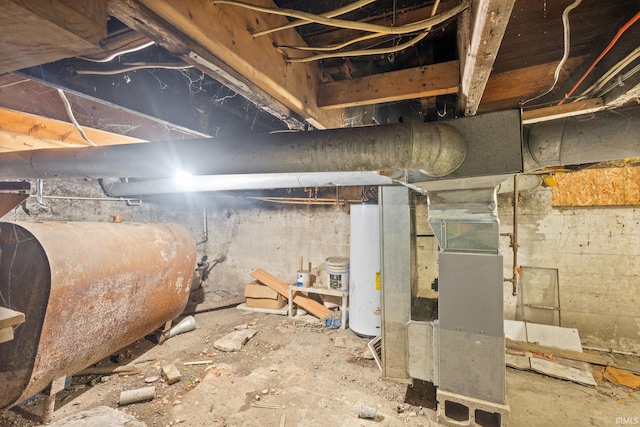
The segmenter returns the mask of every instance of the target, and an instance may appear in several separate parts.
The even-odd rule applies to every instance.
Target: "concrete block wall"
[[[209,212],[209,242],[199,246],[200,252],[208,254],[210,260],[219,257],[226,257],[225,261],[212,269],[210,277],[204,285],[205,292],[214,293],[228,292],[229,296],[242,295],[245,283],[253,280],[249,275],[254,269],[261,268],[289,283],[295,283],[296,273],[300,266],[300,258],[303,258],[303,269],[307,269],[309,261],[314,269],[324,262],[327,257],[336,256],[349,256],[349,214],[343,210],[336,211],[334,207],[316,206],[306,206],[266,205],[231,206],[221,211],[213,209]]]
[[[214,301],[244,295],[244,284],[253,280],[249,274],[257,268],[262,268],[285,281],[294,283],[302,256],[305,270],[310,261],[315,269],[329,256],[349,256],[349,219],[348,208],[336,210],[335,206],[307,206],[279,205],[228,197],[216,197],[190,194],[173,197],[155,197],[141,203],[128,203],[123,200],[107,200],[97,181],[69,180],[46,180],[44,187],[44,195],[63,198],[44,198],[46,208],[38,205],[33,197],[27,199],[26,206],[28,213],[19,206],[1,219],[7,221],[87,221],[112,222],[115,215],[119,215],[124,222],[168,222],[180,224],[189,230],[198,244],[199,259],[206,254],[210,261],[223,256],[224,261],[213,267],[208,278],[203,285],[205,301]],[[204,212],[205,203],[207,213],[208,239],[205,239]]]
[[[224,256],[225,261],[214,267],[203,288],[206,300],[217,300],[242,295],[244,284],[251,280],[249,273],[256,268],[263,268],[286,281],[294,281],[300,257],[316,266],[330,256],[349,256],[349,215],[346,209],[336,211],[334,207],[255,204],[239,199],[205,198],[194,195],[145,202],[138,206],[131,206],[123,201],[99,200],[105,196],[96,182],[76,181],[46,181],[44,194],[77,197],[73,199],[45,199],[48,209],[40,208],[31,197],[26,205],[30,215],[20,208],[8,213],[2,220],[50,221],[112,221],[114,215],[120,215],[123,221],[148,221],[175,222],[189,229],[198,243],[199,256],[207,254],[210,260]],[[521,193],[519,223],[519,266],[558,268],[563,326],[578,328],[585,345],[640,353],[640,207],[624,207],[559,209],[551,207],[551,189],[540,188],[536,190]],[[427,224],[426,200],[419,201],[416,208],[417,232],[419,295],[430,298],[436,295],[430,289],[431,282],[437,275],[437,244]],[[502,232],[512,232],[512,195],[499,195],[499,214]],[[511,283],[505,282],[503,292],[506,318],[515,318],[516,297],[511,296]],[[504,256],[504,277],[511,277],[512,254],[508,239],[501,238],[501,251]],[[206,201],[209,237],[204,243],[203,206]]]
[[[552,208],[551,203],[551,189],[539,188],[520,194],[518,222],[519,244],[518,265],[532,267],[557,268],[559,273],[559,290],[562,326],[578,328],[584,345],[626,351],[640,352],[640,207]],[[499,195],[499,214],[502,232],[512,232],[512,195]],[[505,317],[515,318],[516,297],[511,296],[511,283],[504,284]],[[502,239],[501,250],[504,255],[504,273],[506,278],[511,276],[512,252],[508,245],[508,239]]]

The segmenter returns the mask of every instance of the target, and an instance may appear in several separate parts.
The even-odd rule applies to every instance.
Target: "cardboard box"
[[[271,309],[279,309],[285,306],[287,302],[287,298],[286,298],[271,288],[256,281],[246,284],[245,289],[246,306],[249,307]]]

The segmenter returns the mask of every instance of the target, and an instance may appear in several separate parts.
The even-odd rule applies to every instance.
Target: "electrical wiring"
[[[595,67],[599,62],[611,49],[617,42],[627,29],[631,27],[640,17],[640,11],[624,25],[620,29],[608,45],[594,61],[572,88],[568,91],[564,98],[557,105],[562,105],[577,89],[581,85],[588,75],[592,72]]]
[[[375,0],[359,0],[344,7],[331,11],[319,15],[327,18],[331,18],[342,15],[374,2]],[[260,36],[269,34],[287,29],[294,28],[304,25],[309,24],[309,21],[302,20],[298,20],[287,24],[254,33],[251,36],[255,38]]]
[[[393,47],[372,49],[367,49],[344,52],[338,52],[323,54],[300,58],[287,58],[286,61],[290,63],[305,63],[325,59],[339,57],[349,57],[371,55],[380,55],[398,52],[414,45],[424,39],[428,35],[428,31],[424,31],[424,32],[406,42]]]
[[[640,58],[640,47],[638,47],[623,59],[617,63],[580,95],[575,101],[579,101],[596,94],[612,79],[628,66],[633,63],[636,59]]]
[[[93,146],[98,146],[94,142],[90,140],[82,128],[77,121],[74,115],[72,110],[71,105],[63,90],[61,89],[57,89],[59,95],[63,102],[68,116],[71,121],[81,135],[84,140]]]
[[[388,36],[387,34],[371,33],[342,43],[337,45],[327,46],[323,47],[301,46],[277,46],[278,48],[283,49],[288,49],[304,51],[312,51],[321,52],[334,51],[339,50],[348,46],[355,43],[368,40],[379,37]]]
[[[300,46],[278,46],[279,48],[288,49],[292,49],[304,51],[328,52],[332,51],[336,51],[344,48],[352,44],[363,41],[369,40],[375,38],[386,36],[386,34],[374,33],[361,36],[356,38],[342,43],[337,45],[328,46],[322,47]],[[436,0],[432,8],[431,17],[434,16],[439,6],[440,0]],[[431,28],[426,29],[431,31]]]
[[[322,16],[289,9],[279,9],[267,8],[233,0],[212,0],[212,4],[217,5],[226,4],[266,13],[290,17],[333,27],[344,28],[384,34],[394,34],[398,35],[409,34],[421,31],[446,21],[469,7],[470,2],[467,0],[451,9],[436,16],[410,24],[395,27],[391,27],[361,22],[330,18],[326,18]]]
[[[395,46],[384,48],[355,50],[346,52],[336,52],[328,54],[321,54],[303,58],[288,58],[287,62],[291,63],[298,62],[308,62],[337,57],[352,57],[357,56],[380,55],[399,52],[416,44],[425,38],[428,34],[432,27],[430,26],[424,30],[424,32],[404,43]],[[436,0],[432,9],[431,16],[434,16],[439,6],[440,0]]]
[[[132,65],[129,67],[120,69],[112,70],[106,70],[102,71],[98,70],[76,70],[75,73],[77,75],[115,75],[137,70],[144,69],[159,69],[180,70],[192,68],[194,67],[190,65],[180,64],[165,64],[157,63],[159,64],[147,63],[132,63],[124,65]]]
[[[617,81],[613,83],[599,91],[597,95],[601,97],[605,95],[615,88],[622,85],[627,80],[639,72],[640,72],[640,64],[638,64],[620,77]]]
[[[559,75],[562,67],[568,58],[570,47],[570,26],[568,16],[571,11],[577,7],[578,7],[582,0],[577,0],[567,7],[563,12],[562,16],[564,39],[564,53],[554,72],[554,81],[550,88],[543,93],[524,101],[520,105],[522,106],[532,101],[540,98],[550,93],[555,87],[559,79]]]
[[[113,53],[113,54],[105,58],[99,59],[95,59],[81,56],[77,58],[87,61],[98,63],[106,63],[111,61],[117,57],[125,54],[135,52],[146,48],[150,46],[155,44],[155,42],[151,41],[142,45],[132,48]]]

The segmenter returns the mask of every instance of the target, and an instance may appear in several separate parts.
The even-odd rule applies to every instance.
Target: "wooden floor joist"
[[[92,145],[83,139],[80,133],[72,123],[48,118],[4,108],[0,108],[0,151],[15,151],[45,148],[80,147]],[[81,127],[88,138],[97,145],[103,145],[122,144],[144,142],[143,140],[87,127]]]
[[[251,33],[280,25],[288,22],[285,17],[256,12],[228,5],[214,5],[208,0],[170,1],[140,0],[119,0],[110,5],[110,11],[117,17],[127,20],[126,12],[137,4],[144,6],[150,13],[145,19],[150,20],[145,24],[155,26],[155,21],[160,20],[191,43],[182,47],[188,51],[181,53],[189,59],[189,50],[196,53],[203,49],[243,77],[242,85],[250,85],[270,95],[316,128],[334,128],[346,125],[342,110],[323,111],[317,107],[317,93],[322,74],[317,63],[288,63],[275,45],[304,45],[304,41],[294,29],[278,32],[268,36],[252,38]],[[162,46],[172,43],[164,34],[144,34]],[[269,7],[275,6],[271,0],[256,0],[254,4]],[[214,70],[195,61],[194,65],[208,73],[215,74]],[[247,92],[241,88],[232,88],[240,93]]]
[[[397,101],[457,93],[459,86],[459,61],[453,61],[396,71],[353,79],[320,84],[318,95],[318,106],[323,109],[333,109]]]

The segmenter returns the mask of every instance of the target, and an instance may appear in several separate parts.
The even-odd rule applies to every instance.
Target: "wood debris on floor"
[[[608,366],[604,371],[604,378],[614,384],[621,385],[637,390],[640,389],[640,376],[631,373],[624,370]]]
[[[293,292],[293,299],[288,303],[293,303],[300,307],[306,311],[321,319],[332,318],[333,312],[307,295],[300,291]],[[251,276],[261,283],[271,288],[276,291],[281,295],[287,298],[289,291],[289,284],[281,280],[261,269],[257,269],[251,273]]]
[[[109,424],[106,420],[96,425],[111,427],[143,425],[165,427],[178,425],[219,427],[226,426],[268,427],[293,426],[337,425],[348,427],[363,427],[379,420],[357,418],[363,408],[373,408],[381,419],[379,425],[390,427],[417,426],[437,426],[435,407],[435,387],[421,387],[418,381],[412,386],[383,381],[377,363],[369,357],[369,340],[355,335],[352,331],[325,328],[313,315],[314,324],[295,318],[247,312],[230,308],[196,315],[199,328],[189,333],[181,334],[158,346],[148,339],[141,340],[91,368],[94,375],[74,376],[70,387],[58,393],[54,419],[65,421],[61,425],[89,427],[94,415],[92,409],[106,405],[112,407],[109,416],[118,423]],[[613,425],[617,417],[632,416],[640,404],[640,394],[634,389],[617,385],[605,380],[596,387],[585,387],[532,372],[509,369],[507,373],[507,390],[511,414],[508,424],[513,427],[528,427],[532,425]],[[34,427],[33,414],[40,414],[44,399],[40,397],[0,414],[0,426]],[[213,350],[212,343],[231,332],[252,329],[259,331],[240,351],[228,352]],[[155,386],[155,398],[118,407],[121,392]],[[615,354],[615,362],[629,371],[640,368],[640,359],[633,355],[623,356]],[[181,379],[171,385],[162,374],[162,366],[174,365]],[[85,424],[73,424],[66,417],[74,414],[85,419]],[[116,371],[129,372],[134,366],[138,374],[122,375]],[[114,367],[115,362],[121,364],[122,369]],[[118,421],[125,413],[129,418]]]
[[[571,381],[584,385],[597,386],[590,364],[585,359],[593,363],[594,357],[590,359],[583,353],[578,331],[572,328],[565,328],[548,325],[543,325],[519,321],[505,320],[505,330],[507,353],[506,361],[508,366],[523,370],[530,370],[554,377]],[[601,357],[599,361],[608,365],[609,360]]]

